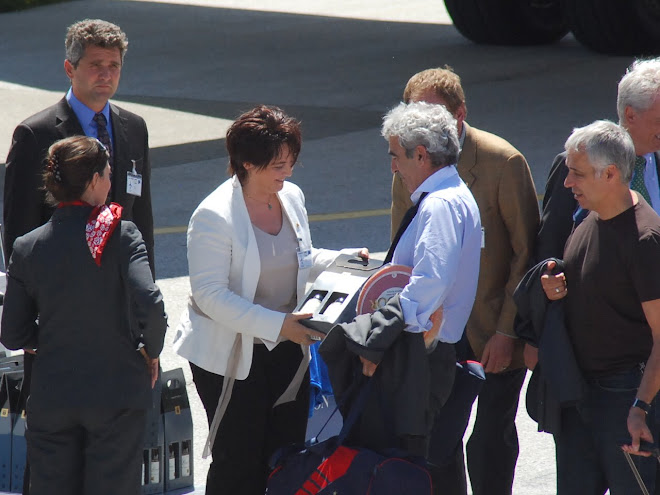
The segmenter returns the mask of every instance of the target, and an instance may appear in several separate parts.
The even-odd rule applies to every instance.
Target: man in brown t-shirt
[[[556,436],[557,494],[602,494],[609,488],[612,494],[630,494],[639,492],[639,486],[621,450],[638,454],[640,439],[653,443],[658,424],[655,420],[655,398],[660,386],[660,218],[642,197],[628,187],[634,164],[635,149],[631,138],[623,128],[606,121],[598,121],[583,128],[575,129],[566,142],[568,173],[564,185],[571,190],[581,207],[592,212],[569,237],[564,253],[565,273],[553,276],[548,272],[542,276],[542,284],[548,298],[554,302],[565,297],[566,324],[576,357],[587,384],[583,400],[577,406],[564,408],[561,417],[561,430]],[[646,457],[635,457],[636,466],[650,492],[655,489],[656,460]]]

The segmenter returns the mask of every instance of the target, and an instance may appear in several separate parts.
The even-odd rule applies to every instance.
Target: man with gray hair
[[[385,260],[413,268],[410,281],[399,296],[407,331],[417,333],[431,330],[435,312],[442,306],[442,321],[435,339],[435,353],[441,353],[444,369],[455,370],[455,353],[453,345],[460,339],[474,302],[479,270],[481,243],[481,227],[478,207],[471,193],[459,176],[455,165],[460,151],[455,119],[443,106],[424,103],[399,104],[385,116],[381,133],[388,142],[392,173],[398,172],[415,205],[406,213]],[[432,396],[437,398],[438,409],[446,401],[453,383],[453,376],[432,376]]]
[[[467,495],[466,458],[473,495],[511,495],[519,447],[515,421],[520,391],[526,375],[523,359],[523,342],[514,334],[515,305],[513,299],[513,291],[527,270],[539,219],[537,196],[531,172],[523,155],[507,141],[493,134],[471,126],[466,121],[468,109],[460,77],[450,67],[426,69],[415,74],[408,80],[403,93],[403,102],[420,101],[445,106],[455,119],[461,148],[456,168],[473,195],[480,211],[483,236],[480,271],[475,302],[463,336],[456,347],[458,361],[480,361],[486,373],[486,379],[481,387],[474,425],[464,452],[462,437],[467,427],[472,404],[458,399],[466,387],[459,388],[448,408],[452,410],[461,401],[463,430],[450,441],[445,436],[442,417],[438,420],[431,439],[431,461],[439,468],[434,471],[442,481],[442,485],[435,483],[437,493],[445,495]],[[406,209],[410,207],[410,195],[403,187],[399,175],[395,174],[392,183],[392,226],[395,233]]]
[[[634,61],[618,84],[617,109],[619,124],[627,130],[632,138],[637,156],[631,181],[631,188],[638,191],[655,211],[660,215],[660,56],[652,59]],[[543,210],[534,252],[534,260],[538,262],[551,257],[561,257],[565,242],[573,227],[578,224],[586,214],[563,184],[567,171],[565,164],[566,153],[561,153],[555,158],[548,177],[543,203]]]
[[[564,253],[564,272],[553,276],[554,261],[549,262],[541,282],[548,300],[555,301],[565,298],[566,326],[576,360],[586,382],[584,397],[577,405],[562,408],[560,430],[555,433],[558,495],[576,494],[603,494],[608,488],[612,494],[630,494],[639,492],[638,482],[622,451],[639,455],[640,441],[653,442],[658,426],[655,418],[656,396],[660,386],[660,239],[660,218],[638,192],[629,189],[637,148],[624,128],[607,121],[597,121],[585,127],[575,129],[565,143],[567,174],[564,185],[571,190],[580,207],[590,212],[568,239]],[[649,492],[655,492],[656,459],[639,456],[633,462]]]
[[[64,70],[71,83],[70,89],[58,103],[28,118],[15,129],[6,164],[3,217],[5,241],[5,259],[9,260],[15,239],[48,221],[55,206],[47,204],[41,177],[48,148],[57,140],[76,135],[85,135],[97,138],[108,148],[112,170],[112,186],[109,199],[123,206],[123,218],[135,222],[145,241],[151,267],[154,272],[153,240],[153,223],[150,184],[150,166],[147,127],[142,118],[108,102],[117,90],[128,42],[125,33],[117,26],[107,21],[85,19],[70,26],[66,32]]]
[[[59,102],[26,119],[15,130],[6,162],[3,217],[5,261],[9,262],[15,239],[46,223],[53,213],[55,205],[47,203],[42,179],[48,147],[58,140],[75,135],[85,135],[99,139],[109,151],[112,174],[111,190],[108,199],[123,206],[122,219],[133,220],[144,238],[151,269],[154,274],[154,244],[150,181],[151,170],[150,165],[147,126],[142,118],[108,102],[117,90],[128,42],[125,33],[117,26],[107,21],[86,19],[75,23],[68,28],[65,40],[66,57],[64,63],[64,70],[71,83],[69,90]],[[23,393],[28,395],[34,354],[26,353]],[[29,493],[29,467],[26,471],[23,494]]]
[[[635,165],[635,175],[640,167],[643,171],[644,179],[649,175],[654,176],[656,186],[658,182],[657,172],[651,175],[646,169],[659,166],[659,157],[657,152],[660,148],[660,57],[652,59],[635,61],[618,84],[617,111],[620,124],[625,128],[631,136],[635,145],[636,155],[645,159],[645,163],[638,160]],[[657,186],[651,195],[652,205],[656,211],[660,211],[660,193]]]

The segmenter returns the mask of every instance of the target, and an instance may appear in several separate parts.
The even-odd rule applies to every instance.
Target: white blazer
[[[193,299],[206,317],[188,308],[183,314],[174,339],[174,351],[202,369],[225,376],[231,351],[237,332],[242,333],[242,347],[235,377],[240,380],[247,378],[251,365],[254,339],[261,339],[271,350],[277,343],[285,313],[274,311],[252,303],[260,275],[260,258],[257,244],[239,180],[235,176],[222,184],[202,201],[191,217],[187,234],[187,242],[189,273]],[[335,260],[340,252],[312,247],[303,193],[298,186],[286,181],[283,188],[278,194],[284,213],[284,221],[289,221],[295,231],[300,249],[312,249],[313,267],[298,270],[297,283],[297,297],[300,302],[305,294],[307,285]],[[352,255],[357,250],[343,250]]]

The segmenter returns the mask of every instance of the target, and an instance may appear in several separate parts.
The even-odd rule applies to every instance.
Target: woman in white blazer
[[[286,180],[291,175],[301,147],[300,123],[275,107],[259,106],[239,117],[228,130],[226,142],[231,178],[222,184],[201,203],[193,214],[188,229],[188,259],[192,296],[176,334],[174,346],[177,353],[189,360],[197,389],[211,425],[219,403],[225,403],[231,397],[212,445],[213,460],[207,479],[206,494],[237,493],[247,495],[264,493],[268,471],[268,458],[280,446],[304,440],[309,403],[309,381],[306,375],[295,394],[305,363],[301,366],[308,347],[319,334],[298,322],[309,315],[296,315],[291,312],[305,294],[306,286],[334,261],[339,252],[313,248],[302,190]],[[292,386],[295,400],[281,404],[277,399]]]

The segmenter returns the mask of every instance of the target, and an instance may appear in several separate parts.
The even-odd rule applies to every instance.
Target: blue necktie
[[[109,134],[107,128],[107,120],[104,114],[100,113],[96,113],[93,119],[97,126],[97,131],[98,139],[106,148],[110,157],[110,163],[112,164],[113,153],[112,152],[112,146]]]

